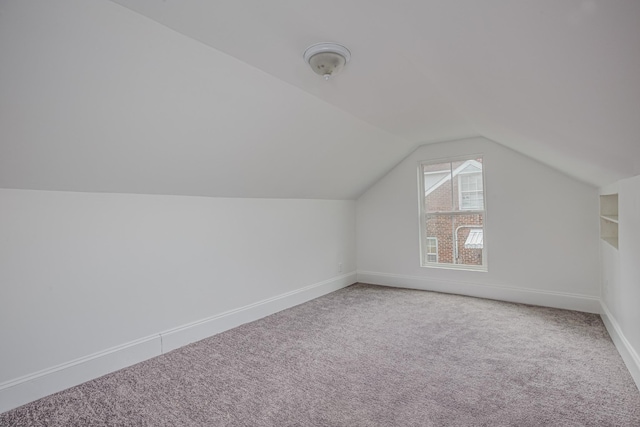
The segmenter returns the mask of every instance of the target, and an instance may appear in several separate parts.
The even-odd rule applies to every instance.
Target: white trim
[[[53,393],[72,387],[87,381],[151,358],[160,355],[160,335],[154,335],[117,346],[49,368],[7,381],[0,385],[0,413],[4,412]]]
[[[594,296],[557,292],[490,284],[480,284],[468,282],[434,279],[426,277],[402,275],[367,271],[358,271],[358,282],[379,285],[432,291],[506,301],[534,305],[573,310],[592,313],[600,313],[600,301],[598,297]]]
[[[0,383],[0,413],[4,412],[35,400],[143,361],[188,344],[275,313],[356,283],[356,271],[342,275],[251,304],[221,313],[211,317],[126,343],[52,367]]]
[[[314,284],[242,307],[224,312],[214,316],[162,332],[162,349],[164,353],[191,343],[225,331],[243,324],[248,323],[319,297],[350,285],[356,283],[356,273],[355,271]]]
[[[626,338],[616,320],[608,309],[604,301],[601,301],[601,311],[600,315],[611,338],[636,384],[636,385],[640,391],[640,357]]]

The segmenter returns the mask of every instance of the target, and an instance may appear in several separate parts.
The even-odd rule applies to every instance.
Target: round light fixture
[[[314,72],[322,76],[327,80],[334,75],[340,72],[341,70],[351,58],[351,53],[347,48],[341,45],[333,43],[324,42],[309,46],[305,51],[303,56],[305,61],[309,64]]]

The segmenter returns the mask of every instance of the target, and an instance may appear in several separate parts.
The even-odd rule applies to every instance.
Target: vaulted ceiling
[[[0,7],[0,187],[246,197],[354,198],[419,145],[480,134],[592,184],[603,185],[640,173],[640,2],[633,0],[532,0],[515,2],[507,0],[342,1],[124,0],[5,0]],[[301,58],[306,46],[322,41],[335,41],[350,47],[352,60],[341,74],[327,82],[312,72]]]

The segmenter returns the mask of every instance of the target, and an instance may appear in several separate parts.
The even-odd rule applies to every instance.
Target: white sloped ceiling
[[[415,143],[425,143],[478,134],[519,151],[589,183],[603,185],[623,177],[640,174],[640,2],[635,0],[421,0],[286,1],[185,0],[113,0],[295,85],[380,128]],[[353,59],[343,74],[328,86],[316,78],[299,59],[306,45],[323,40],[342,42],[352,49]]]
[[[599,186],[640,173],[640,2],[633,0],[500,0],[353,1],[219,0],[59,0],[55,2],[10,0],[0,3],[0,139],[0,183],[1,187],[247,197],[355,198],[418,145],[479,134],[530,156],[579,179]],[[319,41],[337,41],[349,47],[354,55],[344,72],[327,83],[312,72],[301,58],[305,47]]]
[[[412,145],[258,69],[107,1],[64,0],[52,1],[4,1],[0,7],[0,187],[34,189],[239,197],[314,198],[353,199],[405,155]]]

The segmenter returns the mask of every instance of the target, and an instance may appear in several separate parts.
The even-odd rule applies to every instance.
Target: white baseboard
[[[252,304],[232,310],[195,322],[166,331],[162,333],[162,352],[164,353],[191,343],[258,319],[294,306],[350,285],[356,282],[356,271],[346,274],[274,297]]]
[[[45,396],[68,388],[156,356],[160,354],[160,337],[157,335],[144,338],[121,345],[90,355],[80,358],[18,378],[0,384],[0,413],[4,412]]]
[[[350,285],[356,282],[356,272],[351,272],[255,303],[219,314],[208,318],[114,347],[49,368],[7,381],[0,384],[0,413],[4,412],[35,400],[143,361],[191,343],[297,305]]]
[[[357,271],[358,282],[379,285],[434,291],[453,294],[457,294],[513,302],[593,313],[600,314],[600,301],[598,297],[574,294],[513,287],[462,282],[437,279],[432,279],[425,277],[410,276],[366,271]]]
[[[612,315],[604,302],[601,302],[601,317],[616,347],[627,367],[639,390],[640,390],[640,357],[638,354],[626,338],[616,320]]]

